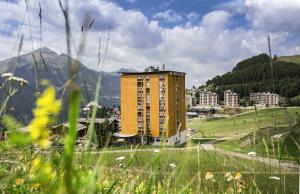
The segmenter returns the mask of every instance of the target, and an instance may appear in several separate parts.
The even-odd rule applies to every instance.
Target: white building
[[[225,92],[224,90],[224,106],[227,107],[238,107],[239,105],[239,95],[236,93],[230,90],[226,90]]]
[[[217,94],[209,91],[200,91],[199,94],[199,105],[204,106],[218,106],[218,101],[219,99]]]
[[[250,93],[250,101],[252,101],[256,104],[264,106],[278,106],[279,104],[279,95],[274,93],[266,92],[259,92],[257,93]]]

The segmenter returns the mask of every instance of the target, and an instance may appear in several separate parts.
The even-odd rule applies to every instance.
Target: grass
[[[162,150],[157,153],[149,151],[126,153],[101,153],[95,154],[83,153],[75,156],[75,161],[73,165],[73,183],[79,183],[72,186],[78,191],[86,191],[90,189],[95,192],[105,193],[110,190],[108,193],[119,192],[123,190],[130,193],[145,193],[150,186],[151,192],[160,191],[157,193],[217,193],[215,192],[224,193],[231,188],[237,190],[237,181],[227,181],[224,176],[227,172],[231,172],[233,176],[240,172],[242,176],[239,180],[245,183],[244,193],[295,193],[297,190],[297,183],[298,179],[296,174],[290,174],[280,170],[258,162],[218,155],[214,152],[209,152],[195,149],[191,150],[187,149],[185,150]],[[60,183],[63,178],[62,172],[64,172],[62,154],[54,151],[49,154],[34,153],[29,150],[22,149],[20,153],[10,147],[0,147],[2,153],[5,154],[7,160],[13,160],[17,157],[20,163],[24,164],[26,170],[19,169],[17,164],[9,163],[0,163],[0,176],[2,180],[0,185],[4,192],[13,193],[17,191],[33,192],[32,185],[38,182],[42,186],[35,192],[50,193],[60,188]],[[32,179],[33,165],[30,161],[34,160],[36,157],[40,157],[47,162],[57,164],[53,169],[55,175],[50,182],[44,183],[39,179]],[[214,175],[213,179],[204,178],[208,172]],[[24,179],[24,183],[20,185],[15,184],[17,179]],[[271,175],[280,178],[280,180],[270,180]],[[41,172],[36,172],[38,178]],[[88,184],[92,184],[96,187],[93,188]],[[123,157],[125,159],[116,159]],[[14,172],[9,174],[5,172]],[[175,164],[172,168],[171,164]]]
[[[265,132],[255,144],[250,144],[243,146],[240,145],[242,141],[238,139],[234,140],[230,140],[218,143],[215,147],[221,148],[225,150],[244,153],[248,153],[253,151],[259,154],[257,155],[273,158],[280,160],[282,159],[287,160],[293,160],[299,163],[300,153],[299,149],[296,145],[300,145],[300,126],[290,128],[268,129],[262,129],[258,131],[269,131],[267,130],[275,131],[279,134],[289,132],[285,138],[281,138],[277,140],[272,139],[268,132]]]
[[[278,60],[282,61],[291,62],[295,63],[300,64],[300,55],[295,55],[293,56],[284,56],[278,57]]]
[[[276,122],[276,127],[287,127],[289,124],[289,119],[285,115],[285,108],[270,108],[266,109],[258,110],[257,115],[253,112],[244,113],[240,115],[214,120],[209,120],[191,119],[187,121],[187,128],[193,128],[198,130],[199,136],[220,137],[226,137],[239,138],[247,134],[260,128],[270,127],[274,127]],[[300,107],[289,107],[288,110],[288,115],[291,119],[291,122],[294,122],[297,117],[300,117]]]
[[[64,138],[65,144],[64,150],[48,147],[46,143],[50,140],[47,129],[50,118],[49,111],[42,110],[41,119],[35,116],[38,126],[30,129],[30,136],[14,133],[13,138],[6,142],[0,143],[0,193],[110,193],[236,193],[240,192],[247,193],[296,193],[298,189],[298,174],[287,172],[256,161],[218,155],[216,152],[208,152],[198,149],[163,150],[157,153],[148,150],[127,152],[99,153],[92,152],[88,149],[81,152],[75,151],[76,123],[79,112],[79,91],[75,81],[77,72],[76,65],[69,60],[70,76],[66,89],[69,94],[69,130]],[[240,135],[263,126],[272,125],[275,117],[277,126],[287,126],[287,121],[282,109],[270,109],[259,112],[255,117],[253,113],[247,113],[225,119],[204,121],[191,120],[187,126],[201,130],[205,136],[235,136],[237,131]],[[69,11],[68,0],[64,4],[59,0],[59,5],[65,20],[66,41],[67,55],[71,53],[70,45],[72,40],[69,18]],[[93,22],[88,29],[83,29],[87,24],[83,24],[79,47],[76,52],[76,59],[80,59],[83,51],[87,34]],[[109,34],[102,61],[100,57],[101,41],[99,41],[98,66],[103,67],[108,46]],[[101,77],[99,76],[95,93],[95,102],[98,98],[100,89]],[[17,122],[11,119],[4,126],[11,131]],[[92,141],[94,130],[92,126],[89,130],[87,142]],[[289,114],[293,117],[299,108],[289,109]],[[41,82],[37,72],[36,77],[37,85]],[[46,107],[51,108],[52,103],[44,103]],[[40,15],[40,34],[42,19]],[[56,115],[51,113],[51,120]],[[32,28],[28,17],[29,28]],[[33,46],[32,35],[30,40]],[[38,98],[44,95],[39,93]],[[269,178],[275,176],[274,180]],[[94,120],[94,113],[91,120]]]

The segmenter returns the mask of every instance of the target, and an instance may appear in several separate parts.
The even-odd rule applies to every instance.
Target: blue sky
[[[188,14],[195,13],[194,17],[191,21],[192,25],[197,25],[197,22],[206,14],[212,11],[217,9],[220,5],[230,1],[231,0],[187,0],[189,1],[181,0],[114,0],[114,2],[126,10],[132,10],[132,9],[141,11],[147,18],[152,19],[157,19],[162,27],[171,28],[177,25],[185,25],[188,19]],[[176,14],[181,16],[180,20],[169,22],[162,18],[157,18],[153,16],[158,13],[163,12],[167,10],[171,10]],[[247,22],[244,18],[244,15],[236,14],[232,23],[229,27],[246,26]]]
[[[70,12],[72,35],[72,56],[75,57],[75,51],[80,39],[80,32],[85,16],[89,16],[88,21],[95,19],[94,25],[88,35],[85,46],[85,52],[80,61],[90,68],[98,70],[96,66],[97,60],[97,49],[99,37],[103,40],[107,40],[107,30],[110,29],[110,39],[107,57],[103,71],[114,71],[122,67],[133,68],[141,71],[149,65],[159,65],[166,64],[167,69],[187,72],[186,82],[188,87],[202,84],[213,77],[230,71],[239,61],[261,53],[267,52],[267,35],[271,36],[273,53],[279,55],[291,55],[300,54],[300,19],[300,0],[229,0],[225,1],[217,0],[88,0],[70,0]],[[0,60],[11,57],[16,55],[17,50],[15,45],[20,39],[20,35],[24,34],[24,40],[22,52],[26,53],[41,46],[46,46],[58,53],[65,53],[64,20],[57,1],[30,0],[27,11],[25,1],[8,0],[0,2]],[[39,2],[43,9],[42,40],[40,43],[39,18],[38,20]]]

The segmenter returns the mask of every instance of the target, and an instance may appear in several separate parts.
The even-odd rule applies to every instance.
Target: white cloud
[[[179,14],[173,11],[173,10],[167,9],[169,10],[166,10],[162,12],[157,13],[152,17],[155,19],[161,19],[167,22],[173,23],[174,22],[179,22],[183,20],[183,17]]]
[[[295,34],[300,34],[300,20],[297,18],[300,18],[300,0],[275,0],[277,1],[271,0],[235,0],[228,3],[224,3],[220,8],[224,8],[232,11],[238,13],[245,14],[246,18],[250,23],[254,29],[259,30],[263,30],[269,32],[286,31]]]
[[[271,5],[267,11],[260,10],[260,6],[266,6],[266,0],[258,1],[235,1],[217,10],[209,12],[201,18],[195,13],[185,14],[183,21],[195,20],[198,25],[178,25],[173,28],[165,28],[157,22],[146,17],[141,11],[133,10],[126,10],[111,2],[94,0],[88,1],[71,1],[70,9],[71,25],[74,44],[77,45],[84,16],[88,13],[91,18],[95,18],[94,24],[86,42],[86,51],[81,60],[87,67],[95,68],[98,42],[98,37],[102,36],[102,48],[105,42],[108,26],[111,30],[108,55],[104,70],[109,71],[114,71],[122,67],[129,67],[141,70],[150,65],[166,64],[168,69],[187,72],[187,86],[198,85],[218,74],[224,73],[232,69],[235,64],[242,59],[267,51],[267,34],[271,32],[272,45],[277,55],[300,53],[299,43],[295,46],[286,43],[291,34],[295,34],[300,25],[291,15],[289,19],[294,22],[283,30],[275,27],[288,19],[282,15],[282,22],[279,17],[273,16],[280,21],[273,22],[272,28],[263,26],[272,22],[272,15],[283,12],[279,6]],[[46,46],[59,53],[65,52],[64,20],[57,2],[42,1],[43,13],[43,37],[42,46]],[[25,6],[21,0],[19,4],[10,4],[0,1],[0,26],[7,25],[4,21],[11,20],[22,22]],[[16,55],[16,48],[11,55],[10,51],[17,38],[18,31],[8,27],[12,32],[11,36],[3,36],[0,31],[0,52],[1,60]],[[39,34],[38,3],[30,0],[30,16],[34,39],[34,49],[39,48]],[[252,27],[250,29],[239,27],[231,29],[228,25],[235,13],[245,14]],[[28,26],[26,21],[22,31],[25,36],[23,53],[31,51],[31,46]],[[287,4],[286,9],[296,9]]]

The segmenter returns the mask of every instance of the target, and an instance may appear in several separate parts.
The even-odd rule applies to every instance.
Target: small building
[[[279,95],[274,93],[266,92],[258,92],[256,93],[250,93],[250,101],[251,101],[258,105],[265,106],[278,106],[279,104]]]
[[[227,107],[233,108],[238,107],[239,107],[239,95],[236,93],[230,90],[226,90],[225,92],[224,90],[224,106]]]
[[[199,94],[199,104],[200,106],[204,106],[213,107],[218,106],[219,102],[219,99],[218,94],[214,93],[215,92],[205,91],[200,91]]]
[[[186,108],[195,106],[197,101],[196,97],[192,95],[187,95],[189,94],[185,95],[185,98]]]

